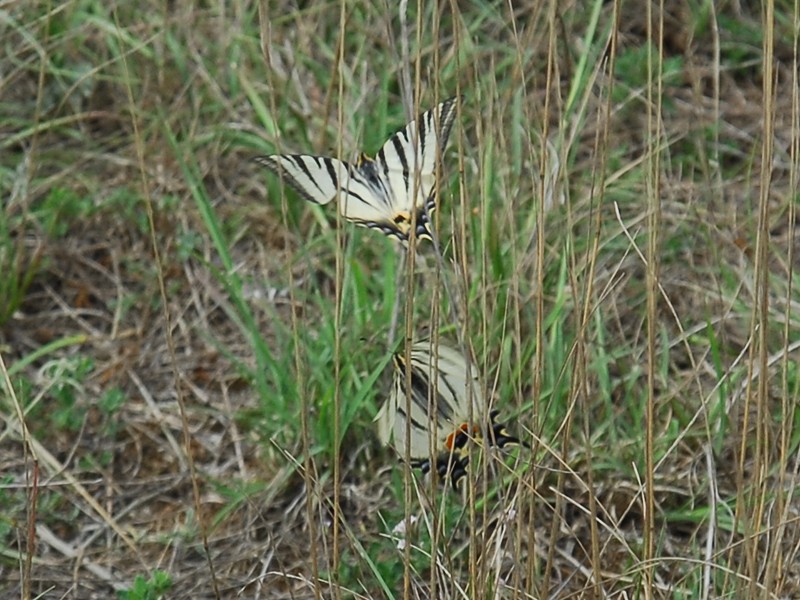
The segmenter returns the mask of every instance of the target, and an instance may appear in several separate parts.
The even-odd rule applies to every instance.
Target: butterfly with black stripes
[[[379,437],[384,444],[391,444],[400,456],[408,459],[411,467],[421,469],[424,474],[434,468],[440,477],[449,476],[454,487],[466,473],[469,459],[467,444],[471,441],[484,441],[487,445],[501,448],[510,444],[520,444],[520,440],[509,433],[505,425],[496,421],[498,411],[492,410],[488,414],[474,364],[468,363],[460,352],[441,343],[433,349],[429,340],[415,342],[410,348],[410,362],[406,361],[405,352],[398,352],[393,356],[394,374],[390,396],[376,418]]]
[[[344,218],[359,225],[376,229],[406,245],[412,233],[412,224],[417,239],[432,239],[430,216],[437,206],[437,166],[446,145],[455,116],[456,98],[450,98],[424,113],[389,138],[373,159],[362,153],[355,164],[328,157],[308,155],[274,155],[255,157],[256,161],[282,177],[306,200],[319,205],[325,205],[336,199],[340,213]]]

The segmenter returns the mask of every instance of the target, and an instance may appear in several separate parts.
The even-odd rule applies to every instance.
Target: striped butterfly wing
[[[398,238],[407,240],[410,235],[413,211],[415,215],[417,238],[431,239],[430,214],[436,207],[437,162],[445,150],[455,115],[457,97],[453,97],[442,102],[434,108],[426,112],[389,138],[377,155],[374,161],[363,161],[359,168],[370,166],[370,171],[377,169],[386,183],[393,215],[394,233]],[[377,164],[373,168],[369,163]]]
[[[256,161],[282,177],[305,199],[316,204],[323,205],[335,200],[343,217],[359,225],[376,229],[406,244],[411,232],[412,212],[416,214],[417,236],[430,238],[430,225],[427,213],[435,208],[435,177],[437,154],[443,152],[455,114],[455,98],[451,98],[425,113],[389,138],[374,160],[363,154],[355,165],[332,158],[308,155],[275,155],[256,157]]]
[[[408,456],[414,465],[420,461],[424,461],[430,456],[431,440],[431,429],[428,414],[428,391],[419,384],[428,385],[417,373],[411,372],[411,393],[410,408],[407,402],[405,372],[402,359],[395,355],[394,360],[394,376],[390,395],[376,418],[379,437],[385,445],[391,444],[402,458]],[[411,451],[406,452],[406,423],[410,423],[408,445]]]
[[[315,204],[324,205],[341,196],[343,191],[352,189],[354,194],[366,195],[367,191],[355,180],[351,186],[351,175],[353,167],[349,163],[332,158],[309,155],[272,155],[256,157],[254,160],[280,176],[306,200]]]
[[[379,435],[384,444],[392,444],[400,456],[410,458],[412,467],[419,467],[426,473],[434,463],[440,475],[450,474],[454,484],[465,474],[467,458],[462,452],[469,438],[478,432],[469,422],[471,401],[473,422],[481,422],[483,399],[477,377],[477,370],[472,364],[469,381],[467,377],[467,363],[459,352],[441,344],[433,355],[428,341],[422,341],[413,345],[408,370],[402,352],[394,356],[394,378],[392,392],[377,418]],[[406,438],[407,427],[409,435],[408,446]],[[431,457],[431,447],[436,451]]]
[[[317,205],[325,205],[336,199],[340,212],[344,217],[361,225],[384,229],[384,233],[391,235],[381,224],[390,220],[391,213],[384,186],[363,168],[332,158],[309,155],[272,155],[256,157],[256,161],[282,177],[306,200]]]
[[[340,184],[348,182],[351,167],[348,163],[331,158],[308,155],[270,155],[256,157],[254,160],[280,176],[306,200],[315,204],[326,205],[339,195]]]

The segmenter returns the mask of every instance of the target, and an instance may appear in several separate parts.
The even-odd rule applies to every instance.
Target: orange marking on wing
[[[468,423],[463,423],[452,433],[448,435],[445,441],[445,446],[448,451],[453,451],[455,441],[458,436],[463,433],[468,433],[470,428]],[[478,426],[472,426],[472,434],[475,438],[479,432]]]

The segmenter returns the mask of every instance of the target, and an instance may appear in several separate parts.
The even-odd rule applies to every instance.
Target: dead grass
[[[549,34],[546,6],[514,9],[494,4],[441,5],[440,45],[432,45],[427,24],[417,54],[424,63],[423,106],[439,81],[442,96],[465,92],[447,168],[454,181],[440,210],[448,254],[466,267],[467,312],[461,324],[481,359],[482,375],[517,433],[535,438],[538,454],[494,458],[463,495],[405,494],[403,467],[376,440],[371,421],[388,381],[369,379],[385,355],[395,258],[366,231],[342,245],[327,225],[333,217],[280,197],[277,185],[248,160],[279,142],[284,151],[331,153],[341,136],[344,151],[376,148],[400,119],[400,25],[364,4],[348,4],[342,63],[335,59],[340,30],[338,5],[265,4],[233,3],[227,15],[189,5],[109,9],[98,3],[14,5],[0,23],[10,53],[0,60],[0,148],[6,218],[38,271],[14,315],[0,329],[2,372],[0,463],[0,597],[150,598],[134,591],[136,577],[169,574],[168,598],[429,598],[644,598],[797,597],[800,593],[800,502],[797,497],[800,333],[798,314],[798,120],[796,15],[779,3],[775,41],[774,137],[764,137],[762,15],[744,3],[701,14],[680,2],[667,15],[663,54],[681,68],[663,84],[661,137],[647,126],[645,66],[630,57],[648,40],[647,14],[628,3],[619,21],[616,61],[628,67],[611,77],[604,59],[612,6],[601,8],[599,36],[585,43],[589,11],[559,5],[558,27]],[[561,160],[560,189],[565,201],[538,224],[540,133],[546,128]],[[659,148],[657,287],[647,283],[647,160]],[[434,260],[420,257],[416,314],[421,323],[429,313]],[[213,206],[235,275],[228,272],[198,194]],[[590,61],[575,104],[565,104],[583,57]],[[340,331],[331,332],[338,285],[346,291]],[[254,323],[249,327],[236,298],[236,276]],[[421,519],[404,535],[392,529],[410,516]],[[771,169],[761,163],[765,143],[774,149]],[[654,526],[651,550],[645,539],[650,510]],[[549,46],[554,53],[554,76],[546,77]],[[335,419],[344,430],[340,445],[333,437]],[[438,49],[442,75],[431,76]]]

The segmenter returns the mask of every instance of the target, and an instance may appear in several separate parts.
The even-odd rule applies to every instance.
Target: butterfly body
[[[301,154],[261,156],[254,159],[285,179],[304,199],[319,205],[325,205],[335,200],[343,217],[359,225],[375,229],[405,244],[412,236],[412,223],[416,239],[431,239],[430,213],[436,208],[437,194],[437,165],[446,144],[455,114],[456,98],[451,98],[425,113],[389,138],[374,158],[362,153],[354,164],[333,158]]]

